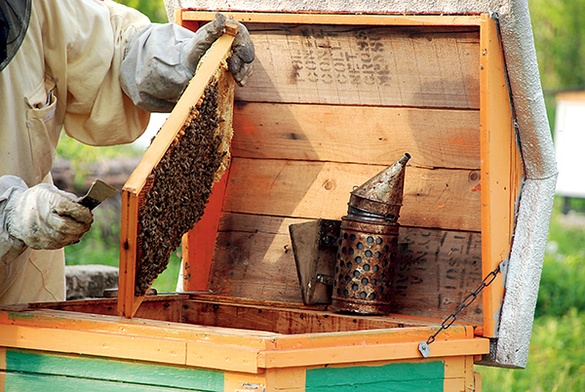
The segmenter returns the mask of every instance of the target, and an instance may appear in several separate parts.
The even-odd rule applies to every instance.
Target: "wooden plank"
[[[230,50],[235,36],[228,34],[224,34],[214,44],[206,54],[205,61],[202,61],[196,73],[170,115],[123,188],[123,208],[127,208],[129,212],[123,211],[122,217],[128,220],[122,224],[121,239],[120,281],[118,297],[118,314],[130,318],[134,315],[144,298],[144,294],[140,295],[136,289],[141,260],[140,256],[146,248],[139,246],[138,241],[139,224],[138,219],[138,211],[146,197],[145,192],[149,191],[153,181],[151,174],[173,144],[177,143],[185,126],[189,124],[194,115],[193,109],[202,96],[205,89],[211,79],[217,74]],[[226,93],[223,99],[231,100],[231,94]],[[144,293],[148,290],[141,289],[137,290]],[[229,127],[231,122],[222,125]],[[176,195],[172,200],[178,200]]]
[[[378,107],[287,104],[251,103],[234,107],[234,136],[231,155],[240,157],[324,161],[385,165],[394,157],[399,157],[407,151],[412,155],[411,165],[416,166],[440,168],[461,168],[479,170],[479,111],[470,110],[450,110]]]
[[[443,362],[435,360],[436,361],[387,363],[374,366],[345,366],[341,367],[335,366],[307,370],[307,378],[306,383],[308,391],[330,392],[341,391],[371,392],[394,391],[443,391]]]
[[[249,392],[280,391],[276,388],[272,389],[268,386],[270,385],[266,378],[267,377],[266,373],[257,374],[234,372],[228,372],[230,371],[224,373],[224,392]]]
[[[294,13],[264,12],[221,12],[227,16],[241,22],[248,23],[302,24],[359,25],[373,25],[422,26],[478,26],[481,20],[479,16],[473,15],[385,15],[336,14]],[[192,8],[177,10],[175,19],[183,21],[196,21],[205,22],[210,21],[214,18],[215,12]]]
[[[503,52],[496,23],[488,16],[484,14],[481,32],[481,45],[482,49],[480,78],[481,88],[481,156],[482,160],[481,173],[481,204],[483,277],[492,271],[503,261],[509,258],[515,219],[516,201],[520,191],[522,174],[521,159],[515,132]],[[484,319],[484,337],[497,337],[497,332],[504,290],[504,281],[501,273],[483,293]]]
[[[302,304],[302,299],[290,237],[284,227],[276,234],[268,234],[262,229],[258,233],[240,232],[219,232],[216,244],[216,251],[208,288],[218,294],[259,299],[288,301]],[[255,222],[261,222],[266,220],[259,219]]]
[[[182,305],[184,300],[189,298],[187,295],[166,295],[164,296],[147,296],[142,303],[135,315],[138,318],[163,321],[176,322],[181,322],[182,318]],[[59,302],[54,302],[32,303],[27,306],[32,309],[45,309],[60,310],[112,316],[117,314],[117,299],[92,299],[90,300],[78,300]]]
[[[233,157],[223,211],[255,214],[304,218],[340,219],[346,212],[350,193],[353,188],[362,184],[384,168],[380,166],[295,161],[246,159]],[[439,169],[433,170],[408,166],[406,172],[404,195],[404,203],[399,221],[402,225],[470,231],[480,231],[480,207],[479,176],[477,171]]]
[[[463,298],[475,290],[481,281],[481,238],[479,233],[471,233],[401,227],[399,237],[400,256],[396,261],[392,274],[395,291],[392,297],[393,312],[403,314],[431,317],[442,319],[456,310]],[[307,220],[240,214],[226,214],[222,219],[216,247],[215,261],[210,278],[209,289],[219,294],[262,300],[302,302],[288,228],[290,224],[299,223]],[[471,306],[460,314],[459,320],[481,324],[483,320],[481,295]]]
[[[223,392],[223,373],[219,371],[186,367],[181,367],[131,361],[124,361],[112,359],[79,355],[56,354],[36,351],[8,349],[8,353],[6,370],[12,372],[58,376],[76,379],[87,379],[129,384],[135,384],[137,389],[141,384],[146,390],[150,387],[175,388],[182,390],[213,391]],[[114,388],[110,390],[118,390]]]
[[[465,374],[466,370],[466,357],[460,356],[462,357],[453,357],[445,358],[445,369],[444,373],[445,379],[462,379]]]
[[[464,378],[451,378],[449,379],[445,379],[443,385],[444,391],[454,391],[461,392],[472,391],[476,392],[476,390],[474,389],[466,389],[466,383]]]
[[[399,238],[399,250],[401,254],[396,264],[393,280],[394,292],[392,299],[392,310],[397,313],[433,317],[443,319],[456,310],[466,296],[475,291],[481,282],[481,237],[479,233],[431,230],[401,227]],[[480,324],[484,322],[481,295],[470,306],[458,315],[458,320]]]
[[[259,365],[263,368],[278,368],[300,366],[313,366],[323,364],[341,364],[346,363],[404,359],[420,359],[421,355],[418,350],[418,342],[405,342],[399,343],[367,345],[339,346],[329,348],[303,349],[281,351],[275,350],[259,353]],[[473,339],[456,339],[436,341],[432,344],[429,358],[438,358],[454,356],[484,354],[489,353],[489,340],[481,338]]]
[[[268,385],[274,385],[274,389],[277,391],[296,392],[305,392],[306,388],[306,368],[288,368],[286,369],[270,369],[266,371],[266,379]]]
[[[179,339],[162,339],[134,336],[130,339],[124,335],[86,331],[46,328],[30,326],[0,325],[0,346],[69,353],[79,353],[117,358],[149,361],[172,364],[184,364],[186,359],[185,342]],[[143,349],[148,346],[148,350]]]
[[[34,327],[65,331],[70,330],[91,333],[103,333],[129,337],[137,336],[156,339],[163,341],[167,339],[176,340],[199,340],[220,345],[224,344],[231,345],[241,345],[248,348],[261,349],[265,348],[268,341],[274,338],[276,334],[259,331],[217,327],[212,325],[207,326],[165,322],[145,319],[129,319],[91,314],[49,310],[37,310],[24,313],[5,313],[6,319],[1,323],[17,327]],[[83,348],[93,345],[90,340]]]
[[[371,316],[357,316],[338,314],[326,311],[299,309],[276,308],[271,306],[249,305],[222,303],[207,300],[192,300],[185,302],[185,309],[184,314],[185,322],[201,325],[209,325],[272,332],[282,334],[295,334],[359,331],[374,329],[383,329],[427,326],[438,322],[425,321],[396,316],[375,317]]]
[[[0,347],[0,391],[6,391],[6,373],[3,371],[6,370],[6,348],[4,347]]]
[[[10,392],[31,391],[51,391],[68,392],[91,391],[141,392],[170,392],[193,391],[193,389],[181,389],[161,387],[138,384],[130,384],[98,380],[79,378],[69,378],[58,376],[39,374],[8,373],[0,372],[0,379],[5,378],[6,382],[4,391]],[[208,392],[223,391],[221,390],[213,390]]]
[[[394,27],[311,25],[247,24],[255,44],[256,56],[254,74],[248,79],[246,88],[236,89],[236,100],[247,102],[276,102],[390,106],[436,107],[479,109],[479,84],[478,80],[479,58],[478,32],[447,27],[441,31],[412,27]]]
[[[186,360],[185,364],[189,366],[231,371],[250,373],[258,373],[259,364],[258,361],[259,349],[245,347],[240,345],[230,345],[224,344],[220,345],[199,341],[188,340],[186,350]]]
[[[342,347],[360,345],[394,344],[407,342],[418,343],[427,339],[430,334],[435,331],[439,323],[436,319],[435,322],[427,322],[427,327],[401,327],[389,329],[381,329],[354,331],[347,332],[339,331],[330,333],[314,334],[286,335],[279,336],[276,347],[279,350],[296,350],[300,348],[310,349]],[[438,340],[445,341],[457,340],[471,338],[466,336],[467,331],[472,329],[472,327],[455,324],[448,330],[438,336]],[[361,362],[356,360],[355,363]]]

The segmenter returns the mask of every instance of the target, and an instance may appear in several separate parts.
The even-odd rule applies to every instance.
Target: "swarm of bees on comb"
[[[228,151],[222,147],[224,136],[219,130],[222,120],[218,108],[219,86],[218,78],[213,78],[205,89],[202,99],[192,108],[190,117],[162,158],[149,175],[145,187],[146,192],[141,192],[140,206],[138,218],[137,249],[137,257],[139,261],[136,272],[135,295],[140,296],[145,294],[156,277],[166,269],[171,255],[180,245],[182,237],[202,216],[215,180],[225,169]]]

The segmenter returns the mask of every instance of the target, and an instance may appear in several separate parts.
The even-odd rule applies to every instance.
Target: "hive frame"
[[[144,197],[143,193],[148,191],[148,177],[167,151],[180,136],[180,132],[189,124],[193,117],[192,113],[193,109],[202,98],[205,88],[217,72],[223,71],[229,78],[229,90],[231,97],[227,98],[233,103],[233,80],[225,68],[226,60],[231,52],[231,48],[236,32],[235,28],[228,26],[226,33],[216,41],[203,58],[195,75],[183,93],[173,110],[134,171],[125,184],[122,191],[122,202],[119,277],[117,314],[129,318],[134,316],[145,296],[135,294],[136,276],[139,267],[138,250],[138,217],[140,206],[140,196]]]

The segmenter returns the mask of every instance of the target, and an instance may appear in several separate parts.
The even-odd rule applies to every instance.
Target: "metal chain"
[[[444,330],[448,329],[457,319],[458,314],[471,305],[477,298],[484,288],[490,285],[501,271],[501,263],[494,270],[487,274],[479,286],[472,292],[463,299],[457,310],[445,318],[441,323],[441,327],[424,342],[419,343],[419,350],[424,357],[428,357],[430,353],[429,345],[433,343],[436,339],[436,336]]]

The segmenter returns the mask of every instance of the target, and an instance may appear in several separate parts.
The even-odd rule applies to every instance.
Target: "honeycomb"
[[[139,205],[137,243],[137,264],[135,286],[135,296],[141,296],[145,294],[156,277],[166,269],[171,255],[180,245],[182,237],[202,216],[218,172],[226,165],[227,151],[220,125],[223,120],[219,112],[218,101],[220,87],[216,77],[207,86],[201,99],[191,110],[191,115],[161,159],[148,176],[146,184],[139,197]]]

